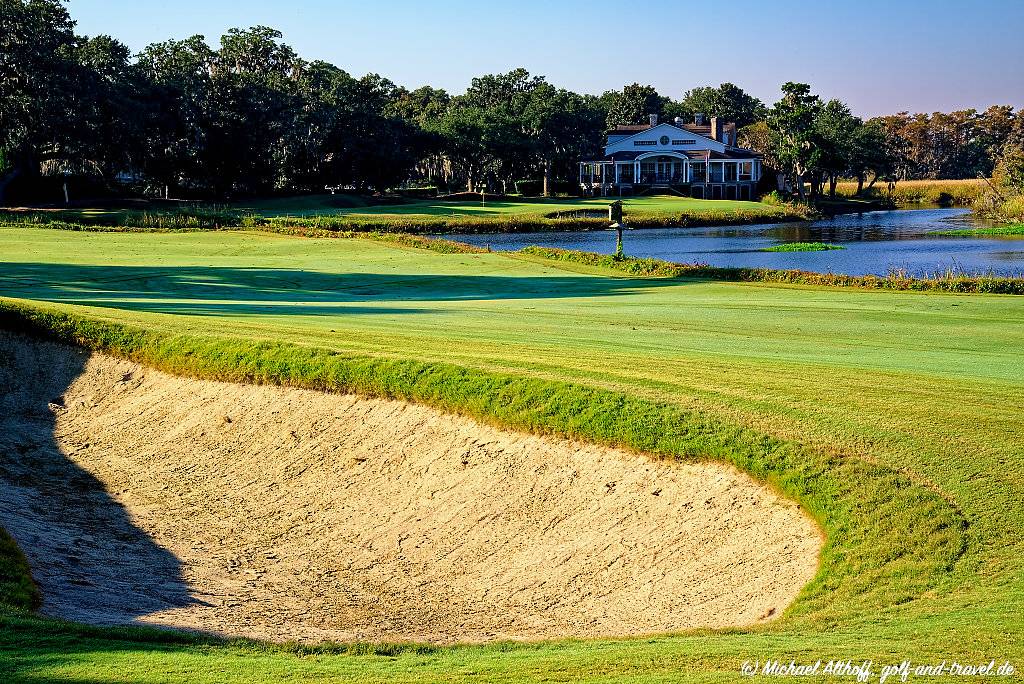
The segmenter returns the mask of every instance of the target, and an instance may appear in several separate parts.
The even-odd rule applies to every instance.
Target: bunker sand
[[[288,388],[232,384],[179,378],[99,354],[0,333],[0,523],[21,543],[44,595],[42,613],[95,624],[148,624],[278,641],[468,641],[640,635],[696,628],[751,625],[778,616],[815,574],[822,541],[818,528],[797,506],[731,468],[712,463],[674,464],[610,448],[508,432],[418,405]]]

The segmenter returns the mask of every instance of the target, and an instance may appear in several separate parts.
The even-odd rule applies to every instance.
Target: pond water
[[[652,257],[680,263],[705,263],[715,266],[791,269],[859,275],[870,274],[884,275],[897,268],[918,276],[953,270],[971,274],[991,273],[1010,276],[1024,275],[1024,237],[956,237],[933,235],[935,231],[964,229],[989,225],[973,218],[966,209],[915,209],[870,212],[842,215],[820,221],[726,227],[697,227],[631,230],[624,234],[624,250],[629,256]],[[498,250],[517,250],[529,244],[611,254],[615,248],[615,233],[611,231],[581,232],[559,231],[521,234],[486,234],[457,236],[457,240]],[[845,249],[819,252],[765,252],[760,250],[782,243],[816,241],[841,244]]]

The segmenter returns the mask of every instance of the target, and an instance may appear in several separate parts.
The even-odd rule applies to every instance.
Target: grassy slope
[[[361,241],[297,240],[241,234],[135,235],[70,234],[37,230],[0,230],[4,268],[0,275],[0,295],[59,301],[59,308],[157,330],[281,342],[366,355],[445,362],[511,375],[577,382],[700,412],[722,421],[842,454],[858,454],[934,487],[968,520],[966,554],[923,595],[909,597],[846,586],[833,607],[807,600],[806,609],[772,629],[747,633],[515,648],[465,648],[435,653],[302,658],[252,647],[146,646],[80,637],[72,649],[31,620],[5,632],[0,647],[17,653],[22,674],[113,682],[129,668],[140,681],[182,678],[245,681],[246,677],[333,673],[339,679],[417,681],[463,675],[489,681],[539,681],[545,678],[617,681],[648,673],[652,682],[682,668],[696,679],[730,679],[743,658],[840,656],[922,660],[945,657],[1021,659],[1018,616],[1024,601],[1017,559],[1022,551],[1024,468],[1019,428],[1024,389],[1019,358],[1024,302],[1010,297],[906,294],[744,284],[626,279],[580,267],[581,273],[495,254],[442,255]],[[878,532],[901,518],[873,519]],[[842,457],[839,471],[863,460]],[[870,480],[861,493],[871,497]]]

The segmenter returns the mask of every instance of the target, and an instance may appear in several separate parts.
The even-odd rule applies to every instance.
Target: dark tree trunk
[[[19,167],[16,166],[0,177],[0,206],[5,206],[6,202],[6,192],[9,185],[14,180],[20,175],[21,171]]]
[[[838,180],[838,176],[833,175],[829,179],[829,195],[831,199],[835,199],[836,195],[836,189]]]
[[[821,173],[816,173],[814,176],[814,195],[815,199],[820,199],[824,193],[824,187],[826,180],[825,174]]]

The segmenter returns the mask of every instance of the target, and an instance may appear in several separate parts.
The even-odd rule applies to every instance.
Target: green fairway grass
[[[0,674],[13,681],[144,682],[358,681],[605,682],[737,681],[744,660],[846,658],[884,663],[1006,660],[1024,669],[1024,575],[1019,567],[1024,548],[1024,299],[1015,296],[906,292],[677,278],[638,278],[613,269],[517,254],[439,252],[362,239],[305,239],[245,232],[145,233],[75,233],[34,228],[0,228],[0,313],[7,325],[47,331],[179,373],[238,380],[277,382],[408,398],[513,428],[581,437],[671,457],[711,458],[735,464],[800,501],[830,535],[819,575],[779,620],[758,628],[631,639],[431,648],[363,647],[304,648],[198,639],[149,631],[97,629],[56,623],[10,608],[0,615]]]
[[[360,215],[431,216],[494,216],[536,214],[543,215],[558,211],[607,211],[607,206],[615,197],[552,199],[535,198],[457,201],[433,200],[415,201],[399,204],[368,205],[358,197],[346,195],[313,195],[313,196],[237,202],[229,206],[235,209],[269,217],[284,216]],[[668,195],[625,197],[623,203],[626,211],[675,213],[710,210],[725,211],[756,211],[766,206],[758,202],[727,200],[704,200]]]
[[[544,230],[594,230],[608,227],[608,206],[615,198],[563,199],[514,199],[503,198],[415,201],[391,198],[386,201],[345,194],[247,200],[227,205],[157,205],[127,209],[99,208],[49,210],[0,210],[0,224],[50,225],[71,230],[123,230],[130,229],[188,231],[235,227],[277,227],[326,229],[337,231],[424,233],[522,232]],[[674,196],[624,198],[625,218],[632,227],[652,227],[702,225],[727,225],[806,220],[816,214],[808,206],[724,200],[700,200]]]

